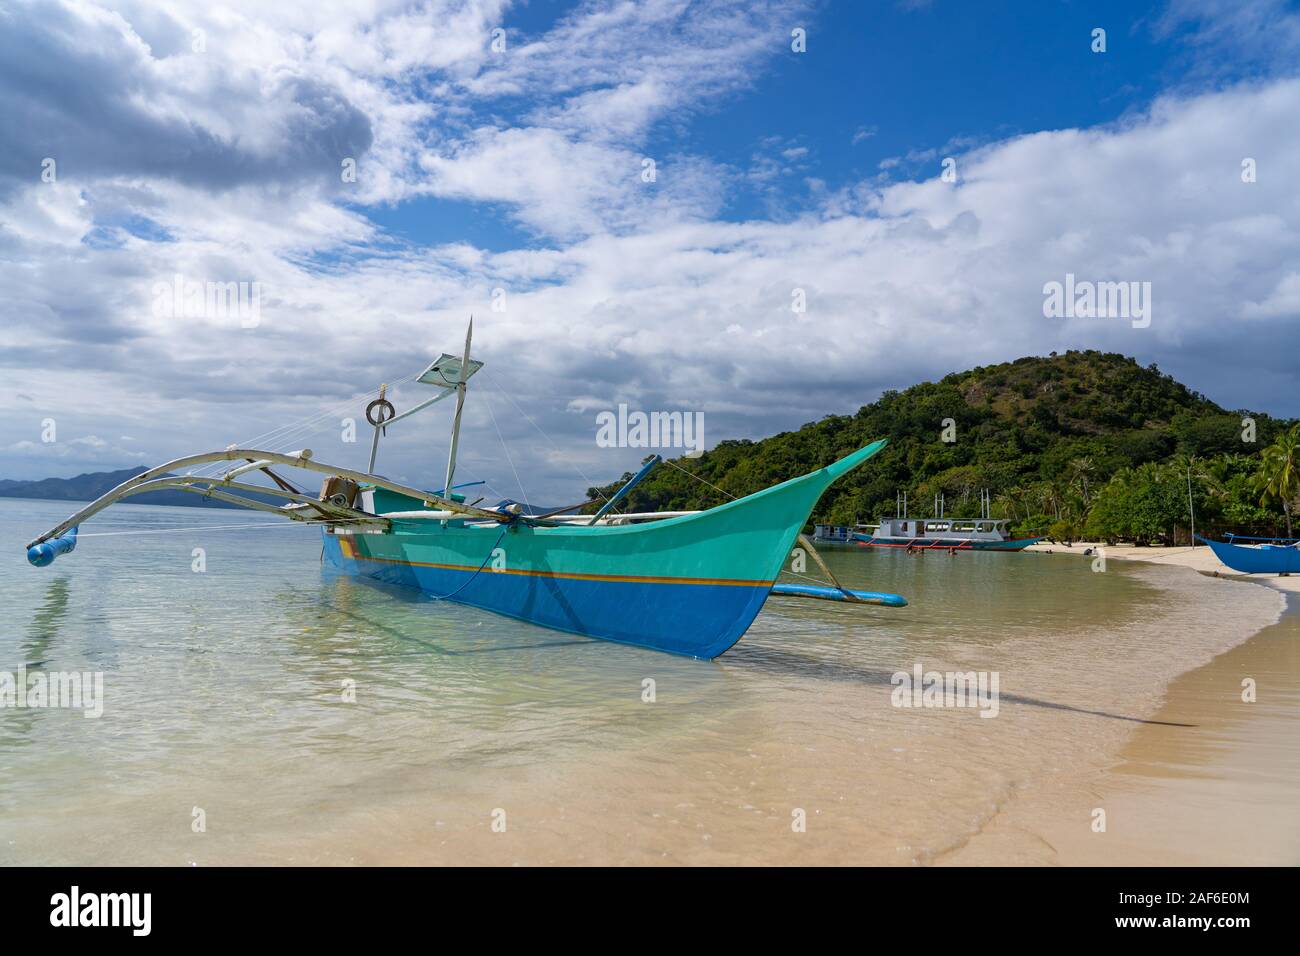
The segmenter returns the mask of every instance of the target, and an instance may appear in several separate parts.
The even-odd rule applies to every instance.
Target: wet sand
[[[953,865],[998,865],[1012,859],[1022,863],[1025,847],[1036,846],[1033,862],[1050,865],[1300,865],[1300,741],[1296,732],[1300,709],[1300,599],[1293,598],[1282,620],[1172,682],[1153,721],[1137,728],[1112,767],[1043,780],[1019,797],[958,851],[936,862]],[[1221,565],[1209,549],[1120,547],[1106,548],[1106,560],[1145,561],[1293,592],[1300,591],[1300,577],[1241,576]],[[1062,546],[1044,545],[1034,550],[1081,555],[1086,545]],[[1255,701],[1243,701],[1243,681],[1254,681]],[[1105,830],[1095,825],[1098,809],[1105,812]]]

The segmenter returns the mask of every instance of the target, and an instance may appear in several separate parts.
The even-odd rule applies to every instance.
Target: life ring
[[[396,413],[393,404],[386,399],[381,398],[371,401],[366,408],[366,419],[372,426],[380,427],[395,417]],[[376,417],[375,412],[381,413]],[[382,413],[386,408],[386,414]]]

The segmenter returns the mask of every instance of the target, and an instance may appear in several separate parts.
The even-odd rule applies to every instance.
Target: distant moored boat
[[[995,551],[1018,551],[1044,539],[1040,537],[1013,539],[1008,532],[1009,519],[997,519],[899,518],[883,518],[872,534],[853,533],[853,538],[862,546],[906,549],[910,550],[933,549]]]

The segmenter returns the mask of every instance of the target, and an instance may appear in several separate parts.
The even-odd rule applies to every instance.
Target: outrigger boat
[[[943,494],[935,494],[933,518],[909,518],[906,492],[898,494],[896,502],[898,517],[883,519],[867,533],[852,532],[852,538],[862,546],[905,549],[908,553],[927,550],[1019,551],[1044,539],[1040,537],[1013,539],[1008,530],[1010,519],[992,519],[992,495],[986,488],[980,494],[981,517],[977,519],[951,519],[944,516],[945,504]]]
[[[132,477],[27,545],[30,563],[42,567],[75,548],[79,524],[116,502],[146,492],[170,487],[323,527],[325,561],[345,573],[418,589],[431,597],[477,607],[553,629],[703,659],[720,656],[742,637],[770,595],[900,607],[908,602],[898,595],[850,590],[840,585],[802,532],[815,504],[832,482],[864,463],[886,445],[878,440],[818,470],[711,509],[695,512],[616,514],[613,509],[659,460],[657,456],[592,515],[571,514],[595,502],[542,514],[526,514],[517,502],[484,509],[454,490],[453,479],[467,381],[482,365],[470,358],[472,320],[462,356],[442,355],[417,380],[440,388],[437,395],[397,415],[383,388],[366,412],[374,433],[367,472],[315,461],[309,448],[286,453],[238,447],[179,458]],[[457,399],[448,464],[442,488],[434,492],[407,486],[374,473],[380,436],[394,423],[455,393]],[[832,581],[832,586],[793,584],[777,580],[796,543],[805,548]],[[272,469],[283,466],[327,475],[319,496],[308,495]],[[224,461],[233,465],[218,475],[195,475],[192,468]],[[275,486],[240,481],[254,471],[268,476]],[[249,492],[286,499],[280,506],[245,497]]]
[[[1197,539],[1211,548],[1218,559],[1226,566],[1242,573],[1273,573],[1285,575],[1300,571],[1300,539],[1290,538],[1266,538],[1233,535],[1228,534],[1228,541],[1223,542],[1206,539],[1198,535]],[[1238,544],[1239,541],[1256,543]]]

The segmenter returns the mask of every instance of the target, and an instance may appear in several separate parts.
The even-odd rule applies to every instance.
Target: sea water
[[[0,498],[0,671],[102,674],[102,715],[69,706],[0,708],[0,864],[430,863],[922,863],[942,861],[977,835],[1023,792],[1112,763],[1135,729],[1153,718],[1168,682],[1280,618],[1284,599],[1264,588],[1163,568],[1044,554],[903,553],[828,547],[826,558],[845,586],[902,593],[912,604],[903,610],[772,598],[740,644],[716,661],[701,662],[569,635],[323,570],[319,530],[227,511],[120,505],[87,523],[75,552],[40,570],[26,564],[24,543],[74,510],[68,503]],[[974,706],[902,706],[901,686],[919,673],[997,675],[996,716]],[[1032,859],[1030,836],[1003,859]]]

